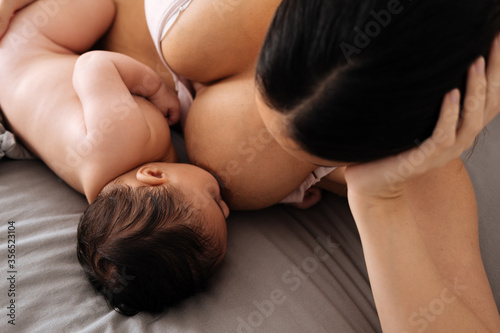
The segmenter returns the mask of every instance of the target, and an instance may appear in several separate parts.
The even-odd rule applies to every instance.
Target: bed
[[[2,158],[0,165],[0,332],[241,332],[285,332],[290,333],[319,332],[381,332],[371,292],[358,234],[345,199],[329,194],[316,206],[306,212],[280,205],[259,211],[247,212],[233,212],[228,220],[228,251],[221,268],[211,281],[208,290],[193,297],[160,315],[139,314],[133,317],[125,317],[111,310],[101,296],[96,294],[86,280],[75,255],[77,223],[86,205],[84,197],[71,189],[38,160],[17,160]],[[479,208],[481,250],[496,302],[500,306],[500,163],[500,116],[481,137],[473,155],[466,162],[476,190]],[[15,254],[15,261],[8,261],[11,254]]]

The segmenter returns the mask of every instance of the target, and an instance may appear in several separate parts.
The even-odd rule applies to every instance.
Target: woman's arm
[[[430,186],[427,199],[415,189],[415,180],[422,176],[427,184],[433,183],[433,174],[439,174],[440,170],[460,167],[460,162],[447,162],[459,157],[461,152],[467,148],[485,124],[491,120],[498,112],[497,104],[500,93],[494,83],[498,82],[500,69],[500,48],[497,42],[493,48],[486,80],[483,59],[478,60],[470,72],[466,99],[475,98],[477,103],[470,103],[463,111],[461,122],[457,127],[460,106],[458,90],[448,94],[444,101],[440,119],[433,136],[420,147],[397,156],[366,164],[348,166],[346,170],[349,202],[361,236],[374,295],[383,329],[388,332],[415,331],[440,332],[494,332],[500,330],[500,318],[482,266],[477,239],[477,215],[473,196],[470,189],[455,186],[456,193],[446,201],[434,205],[442,205],[446,209],[468,211],[468,214],[456,215],[454,221],[450,221],[453,211],[443,215],[443,222],[435,217],[444,211],[438,207],[429,212],[419,212],[414,198],[419,198],[423,206],[432,207],[430,200],[443,197]],[[466,207],[453,207],[452,199],[465,194],[460,203],[465,203]],[[454,188],[453,179],[448,177],[447,187]],[[488,94],[477,92],[485,88],[488,81]],[[432,219],[434,226],[427,222]]]
[[[73,76],[73,84],[82,106],[83,123],[87,145],[93,151],[87,160],[85,169],[81,170],[84,192],[90,202],[94,199],[106,183],[118,176],[148,161],[157,161],[172,157],[175,152],[171,149],[168,125],[173,124],[179,120],[179,102],[174,93],[169,91],[153,70],[128,56],[110,52],[94,51],[80,56],[76,63]]]
[[[436,261],[434,255],[428,248],[421,230],[413,215],[408,201],[402,199],[398,201],[370,200],[365,197],[351,198],[351,203],[361,237],[373,292],[382,326],[385,332],[417,331],[438,332],[497,332],[500,328],[498,315],[491,292],[486,299],[480,299],[482,295],[471,295],[470,291],[475,287],[459,276],[448,278]],[[462,258],[457,257],[457,253],[451,251],[447,253],[450,261],[456,261],[456,271],[461,271]],[[463,296],[466,291],[472,296],[473,304]],[[481,288],[489,288],[487,279],[483,279]],[[478,312],[480,308],[486,312]]]

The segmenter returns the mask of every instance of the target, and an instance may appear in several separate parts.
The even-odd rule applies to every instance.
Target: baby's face
[[[155,162],[153,163],[148,163],[121,176],[116,179],[117,183],[133,187],[146,186],[162,186],[168,184],[172,185],[181,191],[194,209],[200,210],[205,216],[206,223],[205,227],[214,231],[225,241],[227,236],[226,223],[226,219],[229,215],[229,209],[227,205],[221,198],[219,185],[214,177],[209,173],[203,169],[193,165],[187,164]]]

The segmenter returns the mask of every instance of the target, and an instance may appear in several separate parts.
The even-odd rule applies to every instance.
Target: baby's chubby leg
[[[114,1],[110,0],[38,0],[15,14],[5,39],[10,39],[10,44],[15,47],[27,46],[31,45],[30,41],[32,41],[40,35],[44,36],[54,44],[61,46],[75,53],[83,53],[92,47],[97,41],[108,29],[114,19],[115,11]]]

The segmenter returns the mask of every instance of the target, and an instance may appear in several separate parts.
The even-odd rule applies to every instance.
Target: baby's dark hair
[[[77,252],[78,259],[95,290],[103,294],[110,306],[121,313],[130,316],[142,311],[157,313],[204,289],[209,278],[224,256],[225,248],[218,237],[203,228],[204,215],[186,202],[184,195],[173,186],[142,187],[134,188],[123,185],[109,185],[86,210],[80,220],[77,235],[78,239]]]

